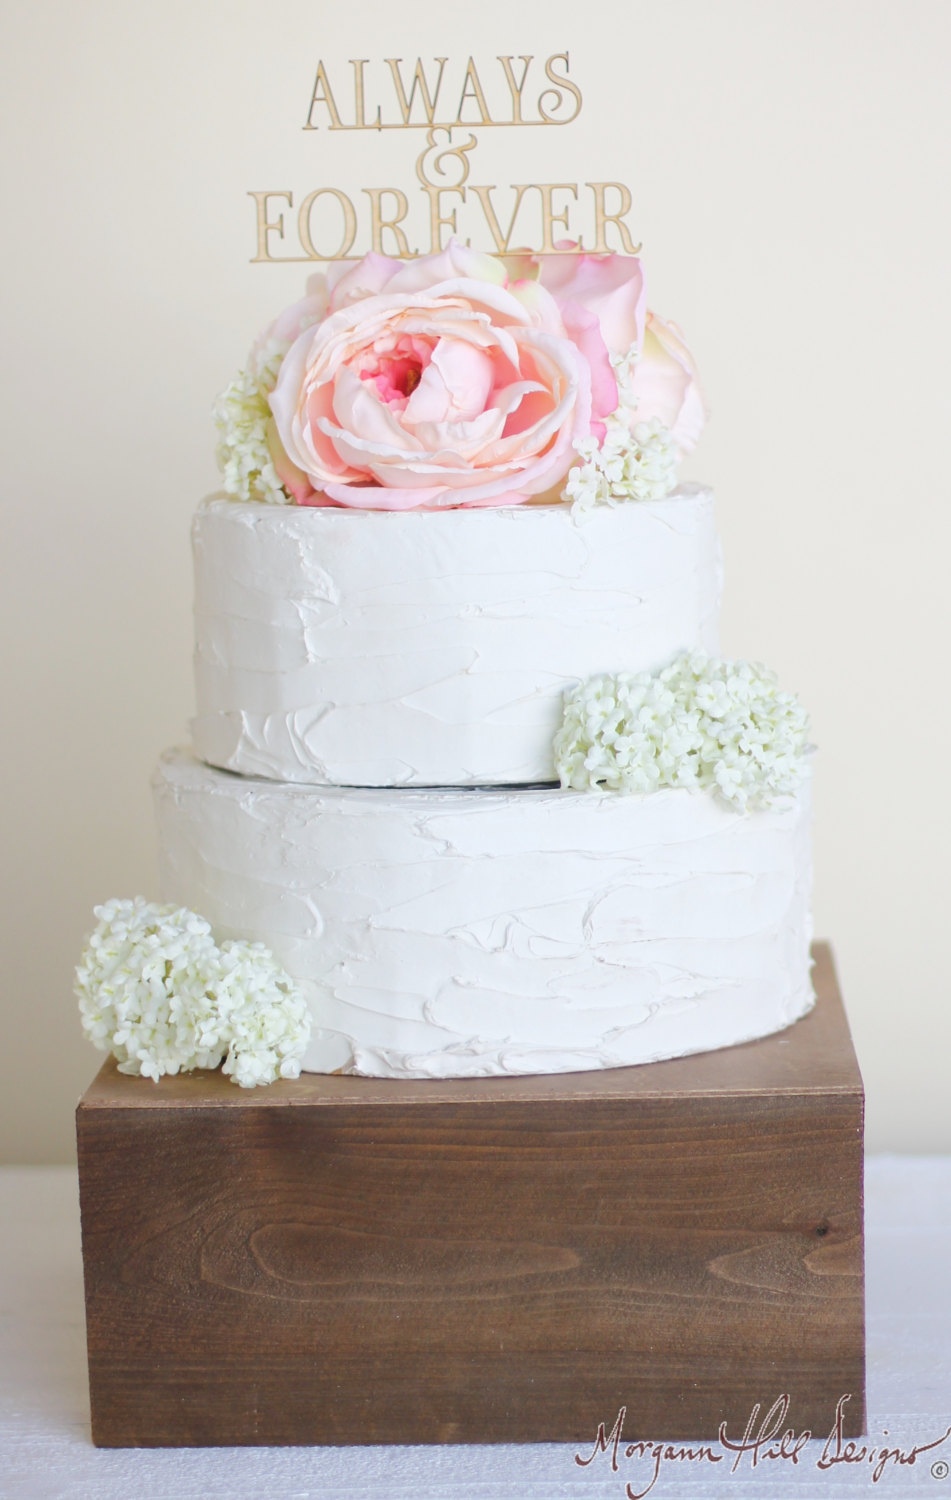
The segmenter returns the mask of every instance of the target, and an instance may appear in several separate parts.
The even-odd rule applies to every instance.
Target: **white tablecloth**
[[[90,1444],[76,1174],[68,1168],[7,1168],[0,1170],[0,1480],[1,1500],[283,1500],[538,1500],[625,1500],[625,1485],[640,1493],[650,1482],[650,1464],[625,1465],[615,1474],[604,1456],[582,1469],[574,1463],[575,1445],[319,1449],[97,1450]],[[935,1442],[951,1424],[951,1158],[871,1158],[867,1170],[868,1439],[878,1450]],[[807,1446],[794,1466],[788,1459],[762,1463],[754,1471],[747,1455],[733,1474],[729,1454],[722,1462],[665,1462],[650,1493],[657,1500],[728,1496],[834,1500],[855,1493],[896,1497],[916,1491],[951,1500],[951,1442],[950,1438],[902,1466],[889,1459],[879,1482],[873,1482],[874,1464],[866,1461],[820,1470],[821,1440]]]

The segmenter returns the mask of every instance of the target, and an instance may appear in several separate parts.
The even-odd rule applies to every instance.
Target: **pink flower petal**
[[[313,491],[306,498],[296,499],[296,503],[305,506],[315,508],[336,508],[337,502],[332,501],[324,491]]]
[[[534,279],[520,279],[509,282],[509,290],[528,315],[529,320],[535,325],[557,336],[565,333],[560,299],[553,297],[550,291]]]
[[[642,340],[646,313],[646,296],[641,265],[637,258],[618,255],[595,256],[583,254],[539,256],[541,283],[561,302],[577,303],[591,311],[598,319],[605,344],[612,353],[626,354],[632,346],[639,348]]]
[[[507,278],[505,267],[497,258],[462,245],[457,239],[452,238],[444,251],[400,264],[400,269],[389,284],[387,290],[394,293],[429,291],[438,284],[463,279],[476,282],[504,285]]]
[[[278,479],[297,504],[311,504],[314,490],[307,475],[291,462],[280,440],[274,419],[270,418],[266,428],[266,439],[268,448]]]
[[[403,262],[370,251],[355,267],[345,262],[331,263],[327,273],[330,311],[336,311],[352,303],[380,293],[402,268]]]
[[[618,405],[618,387],[598,318],[588,309],[577,303],[563,303],[562,314],[567,332],[582,354],[591,372],[592,419],[596,421],[613,413]]]
[[[692,450],[704,425],[705,409],[695,362],[677,325],[665,321],[653,313],[648,313],[642,353],[635,367],[633,390],[637,400],[636,420],[641,421],[656,418],[669,428],[676,444],[683,454]]]
[[[477,417],[464,421],[448,421],[416,424],[412,430],[425,450],[437,458],[450,451],[458,455],[459,459],[471,465],[483,465],[492,444],[503,434],[504,415],[496,408],[488,408]]]
[[[407,444],[405,448],[391,441],[376,441],[360,432],[347,430],[324,418],[320,425],[324,436],[330,441],[343,463],[343,473],[339,475],[327,474],[320,476],[329,480],[344,478],[360,484],[373,476],[377,462],[409,461],[415,458],[425,461],[428,456],[417,442],[415,450],[408,445],[415,440],[407,433]]]
[[[326,496],[337,504],[345,507],[374,510],[408,510],[434,507],[448,493],[445,487],[432,487],[427,489],[387,488],[377,485],[358,486],[354,485],[330,484],[325,489]]]
[[[349,478],[348,469],[334,448],[323,440],[320,429],[321,414],[332,409],[333,387],[316,385],[307,379],[307,356],[314,332],[305,332],[293,345],[283,361],[276,386],[268,398],[280,442],[291,464],[308,475],[317,488],[326,478]]]
[[[333,391],[333,421],[328,414],[323,414],[316,424],[322,433],[330,436],[335,443],[334,431],[336,427],[346,433],[360,434],[363,443],[373,451],[382,453],[399,452],[407,448],[419,450],[419,443],[403,426],[398,411],[381,400],[376,389],[360,379],[353,369],[345,367],[340,371],[333,388],[323,387]]]
[[[484,410],[493,382],[493,365],[485,354],[462,339],[446,337],[439,340],[433,351],[431,361],[407,403],[405,420],[414,424],[423,421],[464,420],[478,416]]]

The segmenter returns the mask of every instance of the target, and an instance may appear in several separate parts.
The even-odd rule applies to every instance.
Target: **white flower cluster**
[[[290,344],[272,339],[250,358],[247,370],[242,370],[218,398],[214,408],[214,417],[219,436],[216,454],[227,494],[237,500],[282,504],[292,503],[276,474],[267,441],[267,431],[271,413],[267,398],[275,386],[280,368]]]
[[[300,1076],[300,1060],[309,1038],[310,1020],[304,1000],[266,947],[237,940],[217,945],[207,921],[190,910],[135,900],[113,899],[94,910],[99,920],[76,969],[76,990],[84,1033],[100,1050],[113,1052],[121,1072],[158,1078],[164,1074],[219,1066],[244,1088]]]
[[[605,436],[601,444],[593,436],[574,444],[582,462],[570,470],[561,498],[572,502],[572,515],[583,515],[597,505],[614,505],[632,500],[657,500],[665,498],[676,487],[678,451],[667,428],[656,418],[641,423],[635,420],[637,402],[632,389],[633,372],[637,357],[633,349],[625,356],[611,356],[619,394],[619,404],[615,413],[605,419]]]
[[[555,764],[563,788],[641,793],[665,787],[709,788],[740,809],[769,806],[781,795],[793,792],[806,774],[808,719],[794,696],[779,690],[775,675],[757,664],[713,659],[697,653],[684,655],[658,673],[604,675],[591,678],[566,694],[564,721],[554,741]]]
[[[310,1022],[306,1004],[287,974],[264,944],[241,941],[227,941],[221,945],[216,991],[218,1009],[223,1020],[229,1048],[222,1069],[244,1088],[269,1083],[280,1077],[299,1077],[300,1059],[309,1038]]]
[[[668,431],[656,418],[630,427],[615,415],[606,419],[606,433],[602,444],[592,437],[575,444],[582,462],[570,469],[562,498],[572,502],[573,515],[583,514],[599,504],[615,505],[632,500],[657,500],[665,498],[676,486],[677,451]]]

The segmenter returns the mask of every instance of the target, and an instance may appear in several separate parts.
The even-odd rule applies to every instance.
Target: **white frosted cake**
[[[331,785],[414,786],[482,785],[556,780],[551,744],[561,719],[564,687],[599,672],[655,670],[686,649],[717,653],[721,573],[711,491],[687,486],[662,500],[598,509],[580,523],[566,504],[495,509],[396,512],[273,506],[214,498],[199,509],[194,524],[197,717],[192,724],[195,754],[212,765],[250,775]]]
[[[765,669],[716,658],[721,569],[710,490],[676,483],[676,461],[696,440],[704,415],[693,360],[678,329],[648,311],[637,259],[567,253],[503,261],[452,244],[441,254],[403,263],[377,255],[332,270],[264,333],[217,408],[224,492],[201,505],[194,524],[197,711],[191,751],[168,752],[154,779],[165,909],[114,901],[101,914],[78,978],[85,1026],[98,1045],[112,1045],[124,1069],[152,1074],[217,1062],[246,1085],[310,1069],[415,1079],[609,1068],[729,1046],[781,1029],[811,1008],[809,790],[805,715]]]
[[[154,780],[166,892],[205,915],[223,937],[260,936],[301,985],[315,1024],[303,1065],[316,1071],[355,1071],[376,1076],[437,1077],[594,1069],[643,1062],[748,1040],[787,1025],[812,1005],[808,951],[810,886],[809,798],[806,789],[766,812],[742,814],[703,791],[672,789],[625,797],[544,787],[483,789],[321,788],[237,777],[208,768],[184,752],[165,756]]]

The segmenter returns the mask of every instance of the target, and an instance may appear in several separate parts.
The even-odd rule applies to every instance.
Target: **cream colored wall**
[[[305,268],[251,265],[251,187],[411,185],[416,137],[304,135],[301,129],[317,58],[568,53],[585,97],[580,121],[564,131],[485,132],[478,148],[490,182],[618,178],[630,184],[655,307],[683,324],[702,366],[714,417],[690,471],[716,483],[727,566],[724,650],[769,660],[811,708],[818,745],[816,929],[833,937],[868,1090],[871,1149],[951,1151],[948,1078],[951,1049],[946,950],[949,707],[947,637],[949,331],[947,81],[951,9],[939,0],[900,5],[842,0],[615,0],[591,10],[560,0],[480,0],[479,7],[364,4],[343,9],[306,0],[132,6],[116,0],[7,0],[3,63],[5,368],[2,514],[4,923],[2,1157],[14,1161],[60,1161],[72,1154],[72,1106],[98,1064],[76,1021],[70,975],[97,899],[155,890],[148,778],[159,749],[183,738],[191,705],[188,522],[197,497],[215,485],[209,405],[268,316],[296,296]]]

